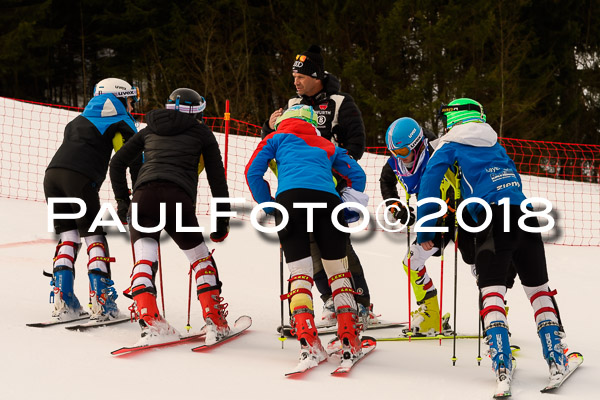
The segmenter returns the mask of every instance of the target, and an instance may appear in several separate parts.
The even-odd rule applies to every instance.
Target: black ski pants
[[[313,234],[316,244],[320,250],[322,258],[328,260],[340,259],[346,256],[346,246],[348,234],[336,229],[331,220],[332,210],[341,203],[340,197],[324,191],[306,189],[293,189],[282,192],[277,196],[276,201],[287,209],[289,216],[287,227],[278,232],[279,238],[288,263],[311,256],[310,235],[307,229],[307,210],[303,208],[294,208],[293,203],[325,203],[328,207],[313,209]],[[339,212],[338,219],[341,225],[346,226],[343,216],[343,212]]]
[[[507,280],[510,276],[510,268],[513,263],[522,285],[532,287],[538,286],[548,282],[548,277],[544,246],[540,233],[528,232],[519,228],[518,221],[523,214],[518,205],[510,205],[509,210],[509,232],[504,232],[504,220],[505,210],[504,206],[490,205],[492,212],[492,222],[485,230],[476,234],[476,268],[478,276],[478,286],[482,288],[497,285],[506,285]],[[525,224],[530,227],[540,227],[537,218],[532,217],[525,220]],[[477,220],[485,220],[485,210]]]
[[[158,226],[160,219],[160,204],[164,203],[166,208],[164,229],[168,234],[182,250],[187,250],[195,247],[205,241],[201,232],[178,232],[176,228],[176,204],[181,203],[182,210],[181,214],[181,227],[197,227],[199,226],[196,216],[194,203],[189,195],[185,190],[176,184],[171,182],[158,180],[146,183],[137,188],[133,195],[132,203],[137,203],[138,207],[138,222],[140,226],[147,228]],[[136,230],[131,225],[130,230],[131,239],[133,243],[143,237],[149,237],[159,241],[161,231],[149,233],[140,232]]]
[[[88,231],[100,209],[99,188],[96,183],[86,176],[78,172],[72,170],[61,168],[51,168],[46,170],[43,183],[44,190],[46,201],[50,198],[64,198],[68,197],[82,199],[86,205],[86,212],[81,218],[75,219],[55,219],[53,223],[55,232],[57,234],[73,230],[78,230],[80,236],[84,237],[99,234],[104,234],[102,227],[98,226],[93,232]],[[54,205],[53,213],[58,214],[77,214],[80,210],[79,204],[71,203],[59,203]]]

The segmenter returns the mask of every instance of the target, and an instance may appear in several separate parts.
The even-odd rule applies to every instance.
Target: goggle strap
[[[205,110],[206,104],[205,102],[199,105],[190,106],[181,104],[179,103],[179,99],[174,103],[170,103],[166,104],[166,109],[176,110],[185,113],[196,114],[201,112]]]
[[[134,101],[134,102],[138,102],[140,98],[139,90],[137,87],[133,87],[129,90],[118,91],[114,92],[107,91],[107,92],[100,91],[96,91],[96,85],[94,88],[94,96],[111,93],[116,96],[116,97],[121,98],[133,97]]]
[[[439,114],[443,115],[450,112],[461,111],[475,111],[479,112],[483,115],[483,108],[480,106],[476,104],[468,103],[470,104],[458,105],[443,105],[440,107]]]

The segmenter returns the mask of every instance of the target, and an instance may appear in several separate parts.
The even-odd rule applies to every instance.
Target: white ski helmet
[[[132,97],[134,102],[140,101],[139,89],[131,85],[127,82],[123,80],[116,78],[106,78],[97,83],[94,88],[94,96],[98,96],[104,94],[111,93],[119,98],[125,98]]]

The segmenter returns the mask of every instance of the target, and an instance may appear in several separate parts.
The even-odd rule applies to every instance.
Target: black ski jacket
[[[333,75],[327,74],[323,82],[324,89],[320,92],[313,96],[297,96],[289,100],[285,109],[297,104],[311,105],[318,115],[318,128],[322,137],[347,150],[349,155],[357,161],[361,158],[365,150],[365,129],[361,114],[352,97],[348,94],[340,92],[340,81]],[[270,128],[268,118],[262,128],[262,138],[274,131]]]
[[[131,139],[136,132],[124,119],[131,116],[122,115],[122,119],[106,127],[106,122],[100,129],[93,121],[100,123],[102,118],[87,118],[83,115],[79,115],[65,126],[63,142],[51,160],[47,168],[62,168],[79,172],[93,181],[98,191],[105,180],[113,148],[119,150],[113,142],[116,135],[120,133],[125,142]],[[131,163],[130,170],[134,183],[141,164],[141,157]],[[90,101],[87,110],[94,101]]]
[[[150,111],[146,116],[148,125],[124,145],[119,152],[114,155],[110,165],[110,174],[115,198],[124,198],[128,192],[125,170],[128,164],[143,151],[144,155],[144,162],[140,170],[134,189],[148,182],[161,180],[175,183],[186,191],[196,204],[200,160],[202,155],[209,184],[213,197],[229,197],[229,193],[218,143],[212,131],[205,125],[197,120],[194,116],[174,110],[161,109]],[[229,211],[229,204],[219,204],[219,211]]]

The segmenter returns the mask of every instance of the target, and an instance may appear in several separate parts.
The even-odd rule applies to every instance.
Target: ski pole
[[[457,299],[457,288],[458,254],[458,221],[456,209],[458,208],[458,204],[460,197],[460,180],[461,172],[460,167],[456,164],[456,171],[454,189],[454,205],[455,209],[454,214],[454,245],[455,249],[454,254],[454,313],[453,322],[454,320],[453,355],[452,359],[454,367],[456,361],[456,336],[457,328],[456,321]]]
[[[439,327],[439,333],[440,335],[439,344],[441,347],[442,342],[441,335],[442,337],[443,318],[442,320],[443,312],[443,304],[444,282],[444,251],[446,246],[445,237],[445,232],[441,232],[440,235],[440,284]],[[447,193],[450,185],[452,185],[451,180],[452,179],[446,178],[442,181],[440,188],[441,195],[441,199],[447,203],[448,199]],[[447,212],[442,218],[442,226],[446,228]]]
[[[282,297],[284,295],[284,291],[283,264],[283,249],[280,243],[280,253],[279,251],[280,257],[280,293]],[[282,349],[284,349],[284,342],[286,338],[284,334],[284,301],[281,301],[281,305],[280,309],[281,313],[281,319],[280,336],[279,340],[281,341]]]
[[[482,357],[481,356],[481,343],[482,329],[483,321],[481,318],[482,304],[482,300],[481,291],[478,290],[479,306],[478,318],[480,321],[480,323],[478,323],[479,328],[478,329],[478,351],[477,358],[478,366],[482,365],[481,364]]]
[[[192,283],[192,276],[193,270],[192,265],[190,265],[189,276],[189,283],[188,300],[187,319],[187,323],[186,328],[188,334],[191,328],[190,320],[191,310],[191,303]]]
[[[442,344],[442,338],[441,340],[442,330],[443,300],[444,278],[444,259],[445,241],[444,232],[441,232],[440,257],[440,296],[439,303],[440,301],[439,312],[439,332],[440,336],[439,343],[440,347]],[[442,226],[446,226],[445,225],[446,216],[444,216]]]
[[[458,230],[457,223],[455,223],[455,232],[454,236],[455,246],[454,283],[454,305],[453,309],[454,314],[453,319],[454,328],[453,339],[453,355],[452,359],[453,363],[453,367],[456,363],[456,331],[457,333],[456,324],[457,297],[457,267],[458,263],[457,252],[457,236]],[[455,222],[457,217],[455,216]]]
[[[407,220],[407,265],[408,285],[407,289],[408,295],[408,330],[407,334],[409,337],[409,342],[412,334],[411,317],[411,278],[412,274],[411,265],[411,258],[410,231],[410,227]],[[399,178],[398,180],[405,192],[406,204],[410,215],[410,195],[407,187]],[[408,220],[410,220],[410,216]]]
[[[164,298],[163,282],[162,271],[161,252],[160,243],[160,239],[158,242],[158,268],[159,272],[160,290],[161,297],[162,311],[163,312],[162,317],[166,317],[165,311]]]

